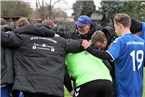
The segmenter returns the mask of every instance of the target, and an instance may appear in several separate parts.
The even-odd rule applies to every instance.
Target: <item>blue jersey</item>
[[[142,27],[141,38],[145,40],[145,22],[142,22]]]
[[[114,41],[112,45],[107,51],[112,57],[115,63],[115,67],[116,81],[117,91],[118,97],[142,97],[143,85],[143,65],[145,58],[145,43],[143,39],[142,39],[136,35],[131,34],[127,34],[123,36],[119,38],[118,38]]]

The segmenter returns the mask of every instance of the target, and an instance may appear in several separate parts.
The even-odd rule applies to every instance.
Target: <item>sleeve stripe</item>
[[[113,60],[110,61],[114,61],[114,58],[111,53],[107,50],[106,52],[111,56]]]

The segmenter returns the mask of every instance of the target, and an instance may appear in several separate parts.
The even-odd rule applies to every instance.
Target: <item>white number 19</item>
[[[138,71],[139,70],[142,64],[143,60],[144,52],[141,50],[139,50],[135,52],[135,50],[133,50],[130,54],[132,58],[133,64],[133,71],[136,71],[135,63],[136,61],[139,63],[138,67]],[[139,56],[140,54],[140,58]]]

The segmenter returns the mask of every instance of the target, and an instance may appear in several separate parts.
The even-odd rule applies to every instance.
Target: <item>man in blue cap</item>
[[[81,16],[80,16],[75,24],[76,24],[76,27],[80,34],[84,35],[88,33],[91,27],[92,22],[90,18],[88,16],[84,15],[83,15]]]
[[[100,24],[97,24],[93,23],[89,17],[85,15],[81,15],[75,23],[76,27],[76,31],[68,32],[57,32],[57,35],[58,33],[61,37],[75,39],[85,39],[90,40],[92,35],[95,31],[100,30],[103,28]]]

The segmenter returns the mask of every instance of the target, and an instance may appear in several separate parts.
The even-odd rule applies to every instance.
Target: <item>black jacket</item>
[[[17,34],[23,34],[32,35],[41,36],[48,37],[46,36],[50,37],[53,37],[55,35],[54,31],[47,27],[43,25],[36,25],[32,24],[30,25],[24,26],[19,28],[19,29],[14,30],[13,32]]]
[[[2,87],[8,85],[13,84],[14,80],[14,74],[13,67],[14,63],[13,65],[13,59],[12,55],[13,55],[12,49],[10,49],[6,47],[1,46],[1,85]],[[1,31],[1,32],[6,33],[7,31],[11,31],[12,29],[7,26],[2,26],[0,27]]]
[[[16,74],[14,83],[13,90],[19,90],[26,91],[34,93],[43,93],[49,95],[63,96],[63,91],[64,71],[65,55],[68,53],[73,53],[78,52],[82,50],[81,44],[81,40],[76,40],[66,39],[59,37],[43,37],[25,34],[20,33],[22,34],[18,35],[18,38],[20,38],[22,43],[19,46],[14,52],[14,65],[15,72]],[[7,43],[5,46],[10,44],[11,42],[4,38],[7,38],[6,35],[3,35],[4,33],[2,35],[6,37],[2,37],[2,40],[4,39],[8,41],[2,41],[2,46],[3,44],[3,43]]]
[[[92,35],[95,31],[100,30],[103,28],[102,26],[98,24],[93,23],[92,22],[91,27],[88,33],[84,35],[81,35],[78,31],[66,32],[55,32],[58,34],[62,37],[66,38],[67,39],[85,39],[90,40]]]
[[[13,61],[12,57],[13,59],[12,54],[13,54],[11,49],[1,46],[1,86],[4,86],[9,84],[13,84],[14,78],[13,65]]]
[[[108,43],[107,47],[118,37],[116,33],[115,34],[115,29],[109,26],[105,26],[102,30],[104,33],[108,41]],[[106,47],[106,49],[107,49],[107,48]]]
[[[14,75],[15,77],[13,67],[14,67],[13,58],[13,49],[16,48],[22,43],[20,38],[18,38],[18,36],[11,32],[13,32],[17,33],[17,31],[18,31],[20,35],[20,33],[31,34],[37,35],[36,31],[37,32],[40,32],[38,33],[44,36],[54,36],[54,32],[51,31],[53,30],[47,29],[43,26],[31,25],[20,28],[19,29],[19,30],[14,30],[6,25],[1,25],[0,28],[2,33],[12,33],[10,34],[2,34],[2,37],[7,37],[6,39],[2,38],[3,43],[2,44],[4,45],[1,45],[1,85],[2,87],[8,85],[13,84],[14,80]],[[5,41],[9,41],[11,42],[8,46],[7,43],[6,44]],[[39,33],[42,32],[43,32],[43,34]]]

